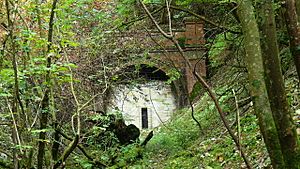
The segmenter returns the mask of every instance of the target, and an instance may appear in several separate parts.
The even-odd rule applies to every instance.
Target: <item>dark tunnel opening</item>
[[[129,79],[134,79],[139,80],[137,79],[148,80],[154,80],[165,81],[169,80],[169,78],[164,71],[156,67],[147,65],[146,64],[143,64],[139,65],[134,65],[127,67],[124,71],[122,75],[122,79],[131,80]]]
[[[163,70],[162,72],[162,70],[155,67],[143,64],[143,66],[142,64],[139,70],[139,76],[144,78],[148,80],[156,80],[167,81],[169,78]]]

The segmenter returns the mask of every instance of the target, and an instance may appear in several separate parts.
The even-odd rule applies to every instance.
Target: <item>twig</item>
[[[22,114],[25,118],[25,124],[28,125],[28,118],[24,110],[24,108],[20,97],[19,88],[18,69],[16,54],[17,55],[16,47],[16,43],[14,33],[14,23],[12,19],[10,14],[11,10],[9,7],[9,4],[10,2],[7,0],[4,2],[6,3],[6,7],[7,19],[8,25],[9,37],[11,40],[11,44],[12,50],[11,48],[12,54],[12,62],[14,74],[14,103],[13,110],[16,105],[16,112],[19,116],[17,106],[18,102],[19,103],[21,110]],[[17,11],[17,5],[15,5],[13,11]],[[15,4],[11,3],[12,7]],[[14,20],[15,22],[15,19]]]
[[[16,133],[18,144],[19,144],[21,153],[23,153],[22,147],[21,144],[22,146],[21,142],[18,130],[16,121],[14,115],[15,117],[13,110],[12,112],[11,105],[10,107],[7,97],[6,99],[7,105],[12,117],[13,125],[13,127]]]
[[[77,147],[83,154],[85,156],[91,161],[97,165],[103,167],[107,167],[107,165],[102,163],[103,162],[95,161],[95,158],[88,154],[85,150],[83,146],[79,144],[77,144]],[[72,139],[72,138],[68,136],[59,129],[55,130],[62,136],[66,139],[71,141]]]
[[[168,128],[164,123],[158,113],[153,102],[151,95],[151,89],[149,89],[149,93],[150,101],[153,107],[155,113],[162,124],[167,128]]]
[[[0,126],[8,126],[12,124],[8,122],[0,122]]]
[[[134,19],[133,19],[125,23],[123,23],[119,26],[114,29],[119,28],[124,26],[128,26],[138,21],[140,21],[148,17],[149,16],[145,15],[138,18]],[[160,7],[160,8],[156,10],[151,13],[153,15],[159,12],[164,9],[164,6]]]
[[[151,40],[158,46],[159,46],[159,48],[163,50],[163,53],[162,53],[171,63],[174,68],[176,68],[176,66],[173,60],[170,58],[168,50],[156,40],[155,40],[147,28],[144,28],[146,31]]]
[[[225,30],[234,34],[240,34],[242,33],[237,31],[231,30],[231,29],[224,26],[218,24],[210,20],[209,20],[203,16],[197,14],[187,9],[182,8],[177,6],[172,6],[171,4],[170,8],[176,10],[182,11],[194,16],[208,23],[221,29],[221,30]]]
[[[170,0],[170,2],[167,1],[169,0],[166,0],[166,4],[168,16],[169,27],[169,31],[171,35],[173,35],[172,28],[172,23],[171,16],[170,7],[169,7],[171,4],[172,0]]]
[[[76,134],[80,135],[80,112],[81,110],[79,109],[80,105],[78,100],[74,89],[73,76],[73,72],[70,66],[68,66],[68,68],[70,72],[70,86],[72,95],[75,101],[77,110],[75,114],[73,116],[72,114],[71,122],[71,126],[74,133],[74,134],[78,133]],[[74,119],[76,115],[77,117],[77,133],[75,130],[74,123]],[[68,64],[69,62],[69,60],[67,56],[65,57]]]
[[[37,112],[33,121],[29,129],[30,131],[32,129],[37,121],[39,113],[38,111]],[[43,96],[38,106],[37,111],[38,109],[39,110],[42,104],[42,100],[43,100],[45,96],[43,92]]]
[[[237,127],[237,131],[238,135],[237,136],[240,149],[241,147],[241,134],[240,119],[240,113],[239,109],[238,100],[234,89],[232,89],[233,94],[234,94],[236,109],[236,115]]]
[[[65,161],[76,147],[77,147],[79,140],[79,135],[76,134],[74,139],[73,140],[69,145],[68,147],[64,152],[58,161],[54,164],[53,169],[54,169],[58,168],[61,164],[63,164]]]
[[[15,10],[14,8],[15,11],[21,19],[25,25],[26,29],[29,30],[29,26],[27,22],[25,20],[23,16],[19,10],[17,5],[15,5]],[[11,1],[8,2],[12,5],[13,5],[15,4]],[[14,19],[16,16],[15,14],[15,16]]]
[[[199,128],[200,132],[200,134],[204,135],[204,133],[201,125],[199,121],[195,118],[194,113],[194,109],[193,105],[191,101],[189,101],[191,109],[191,114],[192,118],[197,124]]]

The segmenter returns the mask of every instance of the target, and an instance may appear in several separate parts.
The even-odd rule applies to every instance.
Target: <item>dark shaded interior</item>
[[[139,65],[134,65],[127,67],[124,71],[122,75],[123,77],[123,79],[141,79],[139,78],[146,80],[154,80],[167,81],[169,78],[164,71],[161,70],[156,67],[147,65],[146,64],[143,64]]]
[[[146,65],[142,64],[140,68],[138,72],[139,72],[139,76],[142,77],[143,77],[148,80],[156,80],[167,81],[169,78],[164,71],[161,70],[155,67],[153,67]]]

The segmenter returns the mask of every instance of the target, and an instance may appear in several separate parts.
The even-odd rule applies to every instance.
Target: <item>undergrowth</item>
[[[191,116],[191,109],[183,109],[175,112],[171,120],[166,124],[156,129],[154,136],[143,151],[143,158],[139,159],[134,163],[123,167],[128,168],[162,168],[166,169],[197,168],[203,168],[208,169],[212,168],[216,169],[220,168],[241,168],[245,167],[243,162],[236,147],[221,121],[215,108],[207,95],[206,95],[198,102],[194,113],[196,118],[200,123],[203,131],[201,131]],[[248,110],[241,118],[240,122],[241,126],[241,143],[244,147],[248,158],[256,168],[262,168],[270,164],[259,130],[256,118],[251,109]],[[233,112],[226,115],[232,125],[232,129],[236,130],[235,113]],[[127,158],[125,154],[122,158]]]

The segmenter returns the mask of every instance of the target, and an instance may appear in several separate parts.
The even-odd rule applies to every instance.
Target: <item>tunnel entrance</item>
[[[132,124],[136,125],[140,129],[150,129],[156,127],[165,122],[169,119],[177,107],[176,106],[175,96],[174,96],[171,85],[166,83],[169,78],[164,71],[156,67],[144,64],[136,66],[135,65],[127,67],[122,73],[122,82],[126,82],[117,85],[112,89],[110,99],[110,104],[108,107],[108,111],[117,111],[122,113],[124,119],[127,125]]]

